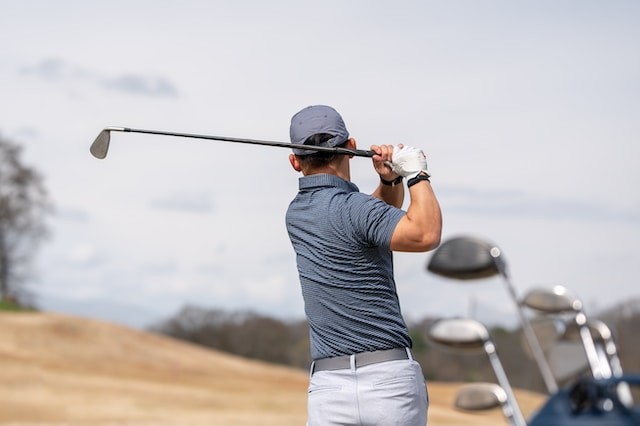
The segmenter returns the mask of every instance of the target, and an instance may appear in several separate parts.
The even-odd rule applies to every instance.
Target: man
[[[295,252],[307,319],[309,323],[312,362],[308,400],[308,425],[383,425],[422,426],[426,424],[428,397],[421,367],[413,358],[410,350],[412,343],[402,316],[393,276],[392,251],[423,252],[435,248],[441,240],[441,211],[430,184],[425,155],[418,149],[402,146],[374,145],[373,167],[380,177],[380,183],[372,195],[360,193],[356,185],[350,182],[350,156],[295,148],[289,158],[293,169],[304,174],[299,180],[299,191],[287,210],[286,225]],[[341,115],[330,106],[316,105],[301,110],[292,117],[290,131],[291,143],[356,149],[356,141],[350,137]],[[406,177],[410,201],[407,211],[401,210],[404,199],[403,181]]]

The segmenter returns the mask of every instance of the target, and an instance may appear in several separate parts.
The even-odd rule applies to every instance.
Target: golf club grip
[[[341,151],[335,151],[338,153],[342,153],[349,154],[360,157],[367,157],[372,158],[375,154],[375,152],[367,150],[354,150],[338,148]]]

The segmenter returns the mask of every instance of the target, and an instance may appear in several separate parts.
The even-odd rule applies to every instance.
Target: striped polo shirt
[[[392,253],[389,248],[393,231],[405,212],[369,195],[361,193],[356,185],[329,173],[300,177],[298,194],[290,204],[286,214],[287,230],[295,252],[305,309],[310,329],[311,357],[315,359],[399,347],[411,347],[412,343],[401,312],[394,279]]]

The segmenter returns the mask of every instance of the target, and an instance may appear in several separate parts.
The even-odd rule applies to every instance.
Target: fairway
[[[305,371],[245,359],[158,335],[103,322],[55,314],[37,313],[0,313],[0,425],[61,425],[96,426],[117,425],[144,426],[181,425],[263,425],[284,426],[305,424],[307,375]],[[452,403],[458,384],[429,383],[430,400],[429,425],[496,425],[507,424],[497,409],[481,415],[461,413],[452,409]],[[516,391],[517,398],[526,416],[543,401],[543,397],[532,393]]]

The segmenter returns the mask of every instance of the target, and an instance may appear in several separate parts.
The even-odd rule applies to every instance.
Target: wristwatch
[[[392,181],[388,181],[381,178],[383,177],[380,177],[380,180],[383,185],[390,186],[395,186],[401,184],[403,180],[403,176],[398,176],[397,178]]]
[[[420,181],[426,181],[430,182],[430,174],[426,171],[423,170],[416,176],[412,178],[407,181],[407,187],[412,187],[410,186],[414,185]]]

